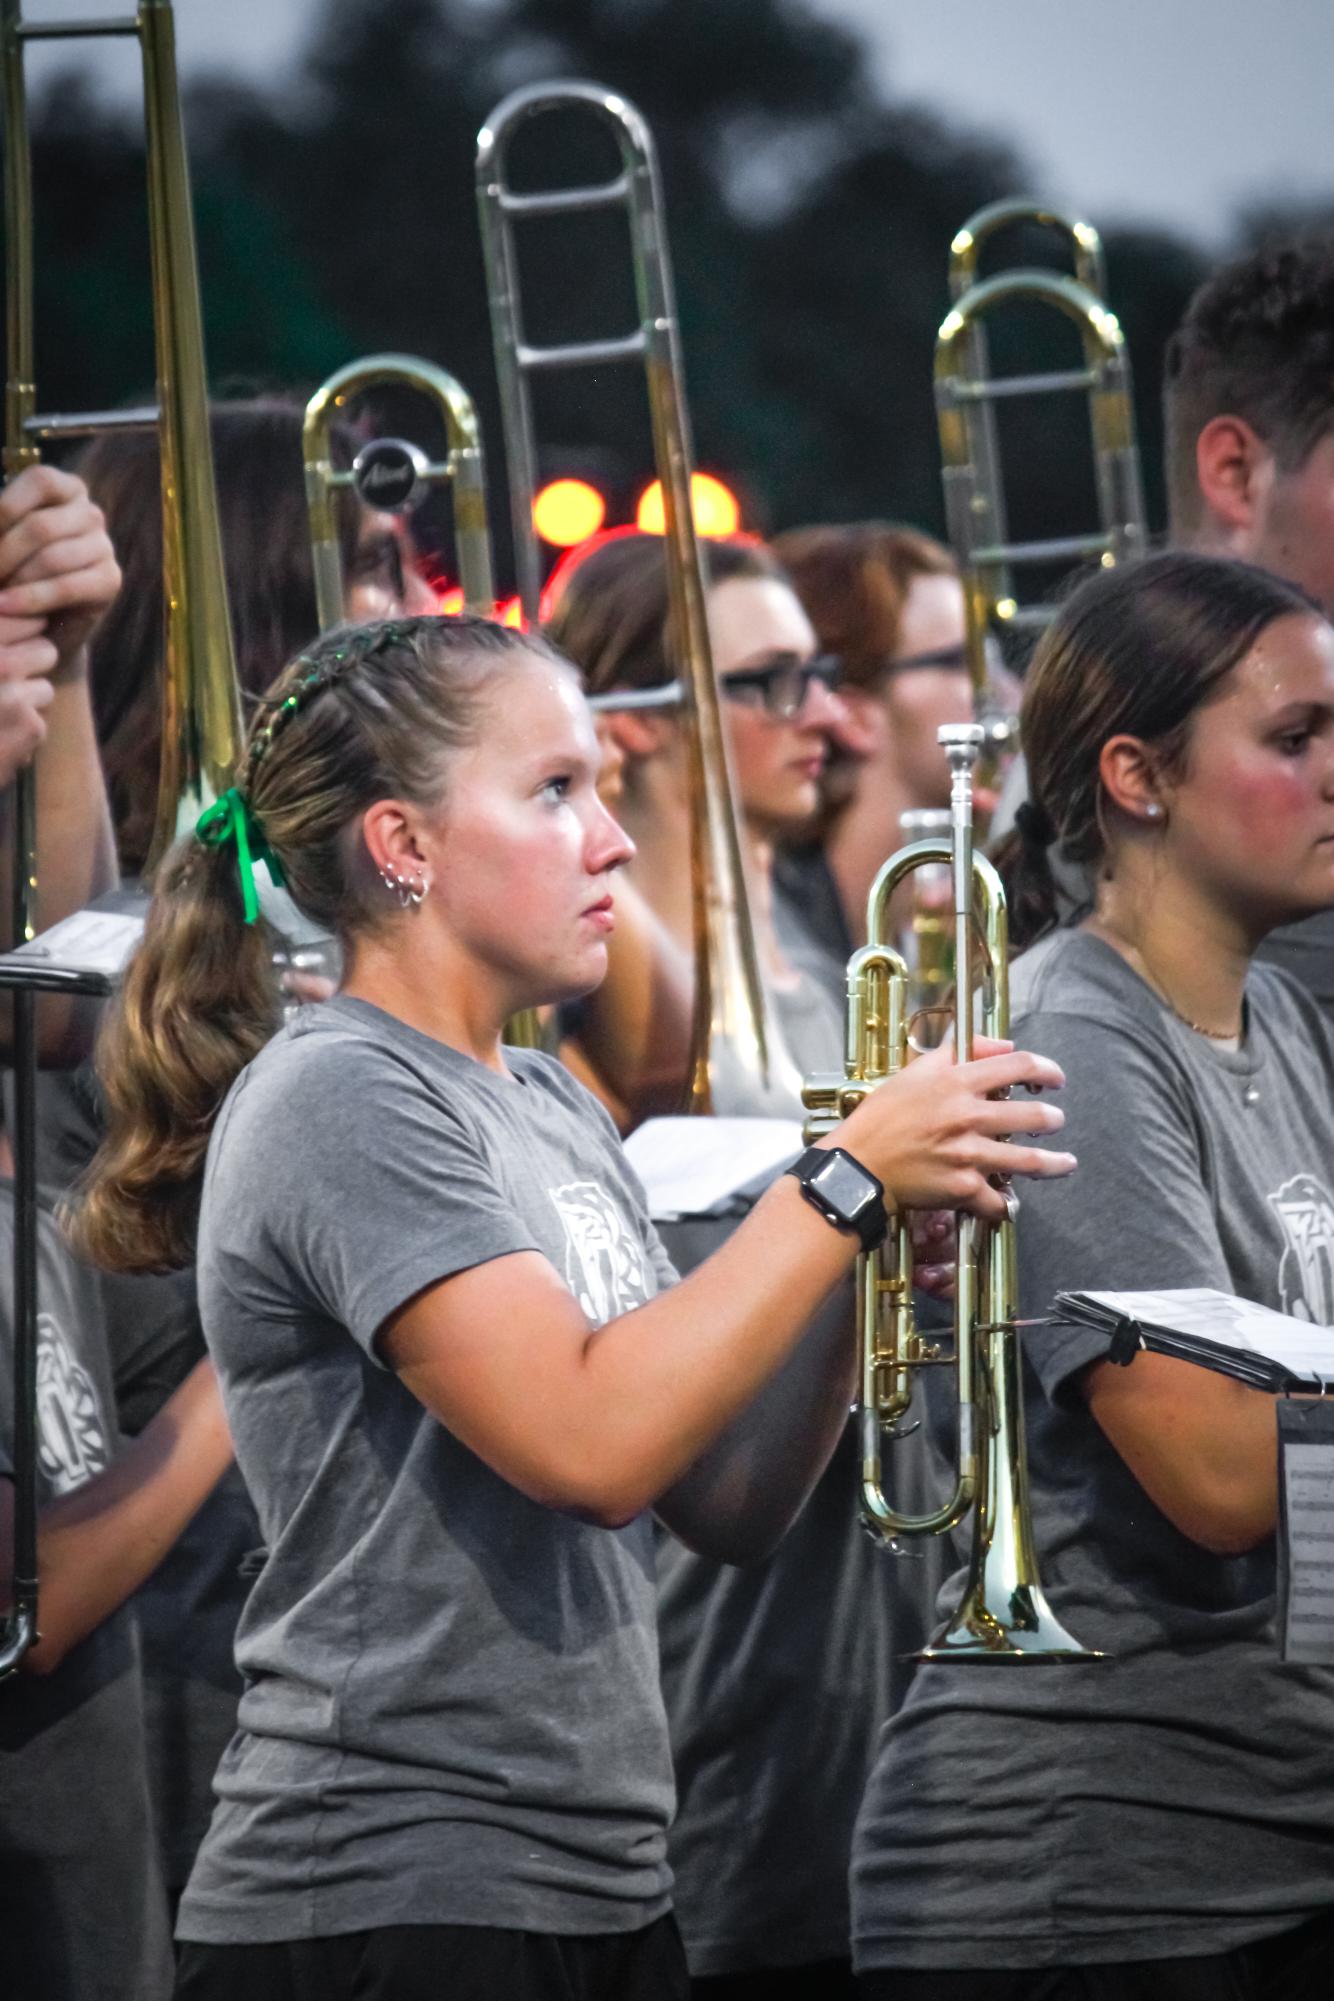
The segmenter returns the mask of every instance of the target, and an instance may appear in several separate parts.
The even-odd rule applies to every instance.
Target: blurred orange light
[[[736,497],[723,482],[708,474],[696,472],[692,476],[692,506],[696,531],[701,536],[719,538],[734,535],[740,526],[740,508]],[[665,532],[665,513],[661,484],[656,479],[644,492],[637,507],[636,524],[640,532],[660,535]]]
[[[549,483],[538,492],[533,503],[533,522],[539,537],[553,546],[564,548],[580,543],[600,528],[605,517],[606,504],[602,495],[586,482],[575,479],[559,479]]]
[[[442,616],[459,616],[466,608],[462,586],[448,586],[444,579],[438,579],[432,584],[436,594],[436,614]],[[499,623],[522,630],[526,628],[520,600],[516,595],[508,599],[496,602],[490,615]]]

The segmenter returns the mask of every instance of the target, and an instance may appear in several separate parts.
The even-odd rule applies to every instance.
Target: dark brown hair
[[[88,449],[76,466],[105,517],[124,575],[122,590],[91,642],[91,687],[95,718],[123,873],[141,874],[153,828],[160,764],[163,652],[162,537],[159,456],[155,433],[105,434]],[[302,413],[298,407],[276,398],[213,406],[210,423],[229,602],[242,697],[258,698],[288,659],[318,631],[302,461]],[[338,510],[345,575],[352,575],[357,529],[356,508]],[[340,434],[334,445],[345,456],[348,448]]]
[[[854,687],[873,688],[898,650],[900,621],[911,585],[918,575],[957,575],[956,560],[946,547],[912,527],[874,521],[854,524],[817,526],[786,531],[775,538],[773,545],[815,629],[822,651],[839,656],[844,680]]]
[[[192,1260],[204,1160],[213,1121],[230,1086],[278,1027],[278,998],[272,974],[273,935],[265,922],[245,922],[236,848],[188,836],[166,855],[157,875],[146,930],[101,1037],[97,1063],[107,1108],[106,1140],[90,1168],[70,1231],[86,1254],[113,1271],[163,1271]],[[397,908],[382,888],[360,835],[360,817],[376,799],[396,796],[429,808],[440,802],[449,779],[446,752],[475,739],[482,691],[498,669],[531,654],[558,658],[542,640],[475,617],[429,617],[332,630],[288,666],[256,722],[237,783],[302,913],[346,941],[393,923]]]
[[[1114,736],[1128,733],[1151,747],[1161,772],[1168,777],[1185,770],[1192,721],[1273,621],[1290,615],[1322,615],[1302,591],[1249,564],[1181,552],[1170,552],[1097,574],[1070,594],[1041,638],[1025,682],[1020,724],[1030,793],[1017,826],[996,857],[1010,899],[1012,941],[1021,948],[1058,922],[1058,902],[1049,853],[1055,844],[1064,860],[1093,873],[1107,861],[1107,840],[1100,770],[1101,748]]]
[[[588,693],[597,694],[617,688],[648,688],[673,679],[671,617],[665,545],[662,537],[633,533],[613,536],[579,557],[559,581],[543,630],[554,644],[582,669]],[[741,577],[787,581],[784,571],[763,545],[747,540],[705,540],[700,546],[706,584],[713,587]]]
[[[1318,441],[1334,427],[1334,238],[1260,251],[1219,271],[1197,291],[1167,349],[1164,379],[1167,478],[1173,535],[1191,534],[1199,521],[1200,503],[1196,471],[1196,440],[1209,421],[1226,414],[1245,420],[1273,453],[1280,472],[1298,471]]]

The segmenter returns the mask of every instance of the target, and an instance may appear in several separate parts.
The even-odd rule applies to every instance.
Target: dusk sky
[[[1334,0],[1276,0],[1266,9],[1251,0],[1120,0],[1113,7],[1068,0],[812,0],[818,11],[853,24],[865,34],[891,91],[936,107],[975,130],[1016,143],[1034,169],[1032,193],[1077,207],[1101,225],[1128,220],[1155,222],[1218,244],[1238,206],[1270,197],[1334,200]],[[178,45],[183,72],[232,66],[275,86],[318,16],[318,0],[177,0]],[[25,0],[28,18],[125,13],[126,0]],[[88,59],[109,77],[128,78],[133,53],[93,42]]]

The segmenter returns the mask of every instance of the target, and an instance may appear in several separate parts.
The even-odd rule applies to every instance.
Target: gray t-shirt
[[[554,1060],[514,1050],[508,1080],[364,1002],[343,997],[300,1013],[243,1074],[224,1105],[210,1150],[197,1258],[201,1315],[268,1555],[240,1622],[236,1657],[246,1681],[237,1733],[217,1773],[218,1805],[181,1907],[180,1937],[218,1943],[290,1940],[399,1924],[459,1923],[572,1934],[621,1933],[652,1921],[670,1902],[665,1838],[673,1793],[656,1661],[652,1533],[647,1516],[613,1533],[533,1503],[472,1454],[376,1358],[375,1335],[395,1309],[438,1280],[511,1252],[543,1252],[596,1325],[643,1302],[672,1277],[609,1119]]]
[[[898,1558],[875,1547],[857,1522],[858,1446],[851,1424],[799,1519],[770,1560],[740,1569],[696,1556],[664,1533],[659,1548],[659,1648],[680,1803],[670,1839],[677,1916],[693,1975],[702,1976],[846,1957],[849,1950],[848,1867],[852,1828],[881,1724],[906,1691],[913,1665],[906,1656],[924,1640],[941,1568],[937,1544]],[[837,1070],[842,1062],[842,1009],[814,972],[813,949],[790,911],[781,925],[784,949],[803,974],[800,987],[774,997],[787,1044],[802,1070]],[[736,1225],[736,1217],[664,1225],[664,1238],[677,1268],[686,1273],[718,1247]],[[919,1433],[895,1456],[896,1494],[902,1506],[925,1507],[925,1458]],[[850,1282],[833,1292],[820,1317],[854,1340],[853,1291]]]
[[[47,1676],[17,1674],[0,1687],[0,1994],[61,2001],[166,2001],[173,1977],[166,1899],[157,1868],[147,1786],[139,1665],[132,1609],[125,1605],[108,1617]],[[45,1202],[38,1214],[38,1507],[74,1492],[110,1467],[119,1447],[115,1402],[95,1275],[73,1259]],[[13,1477],[12,1186],[0,1186],[0,1476]]]
[[[183,1889],[213,1807],[212,1780],[220,1757],[234,1731],[241,1685],[234,1661],[235,1626],[248,1589],[239,1568],[260,1537],[241,1476],[231,1467],[132,1601],[138,1627],[149,1784],[163,1876],[170,1893]],[[121,1431],[132,1436],[142,1430],[205,1351],[195,1296],[193,1269],[166,1275],[89,1274],[102,1295],[100,1311]],[[36,1093],[38,1175],[53,1188],[67,1189],[80,1178],[104,1137],[104,1107],[91,1063],[68,1072],[39,1072]]]
[[[857,1830],[853,1882],[855,1952],[860,1967],[1026,1967],[1221,1953],[1334,1907],[1334,1671],[1280,1665],[1274,1636],[1275,1542],[1234,1557],[1215,1556],[1182,1535],[1153,1504],[1090,1416],[1078,1379],[1108,1345],[1096,1332],[1054,1326],[1025,1333],[1027,1422],[1036,1546],[1044,1583],[1057,1613],[1079,1639],[1112,1658],[1075,1666],[927,1668],[886,1734]],[[1252,969],[1243,1048],[1229,1052],[1184,1026],[1108,945],[1075,930],[1014,972],[1017,1039],[1058,1059],[1067,1073],[1062,1138],[1081,1161],[1076,1176],[1026,1187],[1019,1224],[1021,1313],[1045,1315],[1057,1289],[1211,1286],[1323,1322],[1334,1320],[1334,1032],[1310,995],[1270,967]]]

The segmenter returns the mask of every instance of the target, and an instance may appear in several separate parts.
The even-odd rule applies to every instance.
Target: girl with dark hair
[[[607,1118],[557,1063],[500,1041],[513,1012],[586,992],[605,972],[612,874],[631,849],[595,791],[600,753],[575,673],[541,641],[467,618],[411,620],[328,635],[290,666],[253,736],[237,785],[167,861],[102,1054],[110,1129],[79,1219],[84,1247],[120,1268],[163,1268],[195,1255],[205,1329],[266,1551],[237,1639],[246,1684],[237,1734],[218,1771],[219,1803],[180,1911],[182,1997],[531,1995],[628,2001],[682,1992],[664,1849],[672,1789],[657,1678],[649,1507],[702,1545],[736,1556],[769,1543],[801,1501],[844,1417],[851,1370],[846,1342],[800,1338],[807,1320],[859,1248],[793,1177],[773,1188],[719,1256],[676,1288]],[[994,1172],[1068,1171],[1070,1161],[1002,1138],[1060,1124],[1045,1104],[994,1102],[998,1087],[1060,1082],[1042,1058],[994,1052],[962,1069],[929,1059],[871,1096],[836,1135],[870,1211],[875,1175],[895,1202],[999,1208]],[[255,881],[265,871],[344,945],[343,991],[278,1029]]]
[[[1104,1662],[1001,1672],[950,1664],[923,1669],[887,1735],[859,1823],[854,1864],[854,1937],[865,1994],[891,2001],[1065,2001],[1132,1996],[1138,2001],[1295,2001],[1327,1994],[1334,1935],[1334,1672],[1279,1663],[1275,1630],[1276,1427],[1274,1398],[1207,1370],[1144,1352],[1114,1367],[1105,1337],[1067,1325],[1027,1327],[1027,1439],[1037,1543],[1055,1611]],[[1334,1111],[1329,1092],[1334,1036],[1310,994],[1252,955],[1272,927],[1334,905],[1334,631],[1304,595],[1256,569],[1173,553],[1086,582],[1058,612],[1031,665],[1021,717],[1032,794],[1006,860],[1019,941],[1042,940],[1014,968],[1015,1034],[1056,1052],[1068,1074],[1067,1131],[1082,1161],[1077,1200],[1048,1184],[1026,1198],[1019,1228],[1021,1316],[1041,1322],[1058,1290],[1213,1287],[1314,1322],[1334,1322]],[[1057,929],[1051,851],[1095,876],[1096,902],[1083,919]]]

